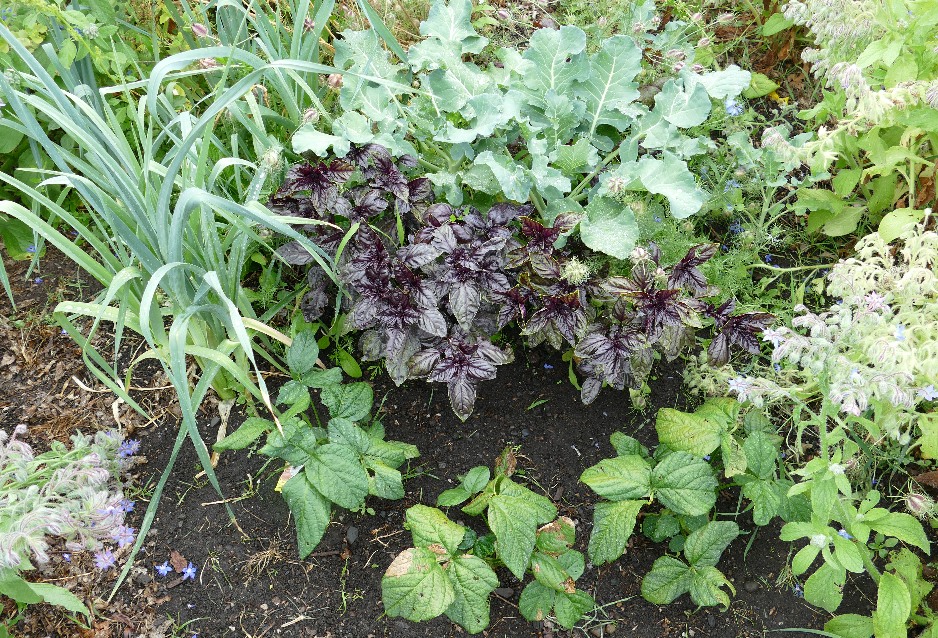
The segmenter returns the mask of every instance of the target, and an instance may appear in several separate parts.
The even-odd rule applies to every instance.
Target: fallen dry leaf
[[[188,560],[178,552],[176,550],[172,550],[170,558],[170,565],[172,566],[176,573],[182,573],[188,564]]]

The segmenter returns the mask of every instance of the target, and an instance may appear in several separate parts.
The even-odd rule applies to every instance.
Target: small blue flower
[[[196,566],[189,562],[187,567],[182,572],[183,576],[183,580],[188,579],[194,580],[197,570]]]
[[[44,280],[40,277],[36,277],[34,280],[34,284],[38,285],[42,284]]]
[[[874,486],[878,484],[878,479],[874,478],[872,478],[871,481],[871,485]]]
[[[159,575],[164,577],[170,573],[173,568],[169,565],[168,561],[164,561],[164,563],[160,565],[155,566],[155,570],[159,573]]]
[[[107,570],[113,567],[116,562],[116,558],[112,551],[108,549],[95,553],[95,560],[94,562],[96,567],[101,570]]]
[[[724,245],[721,245],[721,249],[725,252],[729,252],[729,248],[726,244],[722,244]]]
[[[938,391],[932,383],[926,387],[918,390],[917,395],[922,399],[926,401],[935,401],[938,397]]]
[[[905,333],[905,326],[901,323],[896,325],[896,329],[895,336],[896,341],[902,342],[906,340]]]
[[[734,179],[729,179],[726,183],[724,187],[724,193],[725,193],[732,189],[737,189],[741,188],[741,184],[738,180]]]
[[[26,252],[32,254],[36,253],[37,250],[35,244],[31,244],[26,248]]]
[[[127,499],[122,499],[120,505],[121,509],[126,513],[134,511],[135,506],[135,502],[131,500]]]
[[[848,533],[845,529],[842,529],[838,531],[838,535],[843,538],[847,540],[853,540],[854,538],[853,536]]]
[[[710,461],[711,457],[710,455],[704,455],[703,458],[706,461]]]
[[[654,219],[655,223],[660,223],[662,222],[662,218],[659,216],[655,216]]]
[[[796,584],[792,589],[794,596],[798,598],[803,598],[804,596],[804,592],[802,587],[800,584]]]
[[[66,552],[62,554],[62,557],[65,562],[70,563],[71,561],[71,554]]]
[[[765,262],[771,264],[772,262],[772,258],[771,254],[766,254],[764,258]]]
[[[115,542],[117,542],[120,548],[133,544],[135,540],[135,529],[124,525],[121,525],[112,531],[111,536]]]
[[[140,450],[140,441],[135,439],[131,439],[123,442],[119,447],[118,453],[121,458],[126,458],[135,454]]]
[[[781,366],[779,363],[775,363],[774,366],[775,371],[777,372],[781,372]]]
[[[741,115],[745,110],[743,106],[734,98],[727,98],[724,103],[726,114],[735,117]]]
[[[546,363],[543,366],[545,370],[550,370],[554,369],[554,366],[550,364]]]
[[[63,328],[60,334],[64,336],[68,336],[68,332],[67,330]]]
[[[739,221],[734,221],[729,227],[729,231],[734,234],[739,234],[744,232],[744,228]]]

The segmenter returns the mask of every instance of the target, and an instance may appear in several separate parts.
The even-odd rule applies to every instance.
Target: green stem
[[[536,191],[532,190],[531,193],[531,200],[540,215],[544,216],[546,209],[546,204],[540,194]]]
[[[759,268],[779,273],[796,272],[801,271],[823,269],[829,269],[838,264],[820,264],[796,267],[782,268],[767,265],[759,263],[751,264],[745,268],[752,269]]]
[[[873,563],[868,549],[864,546],[860,548],[860,553],[866,570],[877,585],[879,584],[881,576],[880,572]]]
[[[575,200],[576,198],[582,191],[601,171],[619,152],[621,147],[621,143],[603,159],[598,166],[579,183],[570,194],[568,197]]]

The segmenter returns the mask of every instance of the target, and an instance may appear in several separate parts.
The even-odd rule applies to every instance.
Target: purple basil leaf
[[[767,313],[753,312],[732,316],[722,326],[721,334],[727,336],[731,345],[737,346],[752,354],[759,354],[760,346],[757,335],[774,322],[775,317]]]
[[[445,319],[441,312],[435,308],[424,308],[419,313],[417,320],[417,326],[426,333],[439,337],[445,337],[448,332],[448,327]]]
[[[418,166],[419,162],[418,158],[414,156],[409,154],[405,154],[400,157],[397,161],[403,166],[409,168],[414,168]]]
[[[708,348],[708,359],[710,364],[717,367],[725,365],[729,360],[729,340],[724,333],[720,333],[712,340]]]
[[[532,214],[533,208],[529,205],[521,205],[505,202],[507,203],[498,203],[492,206],[487,213],[487,217],[490,224],[505,226],[511,221],[520,216],[526,216]]]
[[[479,290],[472,282],[460,282],[454,284],[449,294],[449,303],[450,309],[459,324],[463,329],[468,330],[471,325],[473,320],[481,305],[481,295]]]
[[[410,371],[410,376],[415,378],[426,377],[436,365],[441,356],[439,349],[435,348],[427,348],[416,353],[409,361]]]
[[[369,144],[361,146],[353,145],[350,150],[345,159],[361,168],[367,167],[372,159],[380,157],[390,160],[391,157],[389,151],[384,147],[377,144]]]
[[[409,199],[412,204],[424,202],[432,198],[433,192],[432,184],[428,178],[418,178],[408,182]]]
[[[584,405],[589,405],[596,399],[602,387],[602,381],[594,377],[586,377],[581,384],[581,400]]]
[[[673,288],[681,287],[695,294],[703,293],[708,290],[708,284],[705,276],[697,267],[712,258],[716,253],[717,246],[713,244],[706,244],[693,247],[682,260],[674,266],[668,280],[668,287]]]
[[[397,258],[403,263],[410,268],[419,268],[435,260],[441,253],[439,249],[427,243],[414,243],[406,246],[398,250],[396,254]]]
[[[448,394],[451,406],[457,417],[464,421],[471,415],[476,399],[476,383],[468,378],[460,377],[448,383]]]
[[[324,289],[317,288],[307,292],[301,301],[300,308],[306,321],[311,323],[314,322],[322,316],[326,308],[329,304],[329,298]]]

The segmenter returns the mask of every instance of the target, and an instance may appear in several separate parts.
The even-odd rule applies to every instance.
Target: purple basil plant
[[[359,331],[363,360],[383,361],[390,377],[398,385],[413,377],[447,384],[451,408],[463,420],[473,411],[479,381],[494,379],[497,367],[514,359],[510,349],[496,346],[490,338],[514,321],[532,346],[545,342],[557,349],[572,348],[578,371],[583,375],[582,400],[590,404],[603,386],[642,389],[651,369],[656,349],[670,360],[696,344],[696,335],[706,319],[713,323],[709,359],[718,366],[727,362],[733,345],[752,353],[758,352],[757,334],[774,319],[766,313],[733,314],[735,299],[714,307],[707,301],[717,293],[698,267],[716,255],[716,245],[697,245],[669,270],[661,265],[659,250],[652,244],[634,264],[628,277],[601,275],[576,256],[574,239],[558,250],[558,239],[571,234],[579,220],[575,215],[559,214],[549,226],[534,218],[532,206],[498,202],[483,213],[472,206],[461,210],[434,201],[430,181],[413,173],[418,161],[408,156],[395,160],[383,146],[372,144],[353,148],[345,158],[294,165],[269,205],[276,210],[311,219],[304,230],[339,262],[340,296],[347,326]],[[300,244],[292,241],[276,251],[287,263],[297,266],[310,265],[301,309],[309,322],[318,319],[330,304],[329,282]],[[360,224],[355,236],[339,251],[351,222]]]

